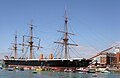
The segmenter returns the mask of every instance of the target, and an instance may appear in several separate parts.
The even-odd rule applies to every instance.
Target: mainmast
[[[65,17],[64,15],[65,21],[64,19],[65,26],[64,24],[65,28],[64,31],[60,31],[58,32],[63,32],[64,34],[63,42],[54,42],[56,43],[65,45],[64,46],[64,52],[65,50],[64,54],[65,52],[64,57],[65,59],[69,59],[68,50],[68,45],[70,45],[79,46],[76,44],[72,44],[68,43],[69,38],[68,40],[68,34],[75,35],[71,33],[68,33],[68,18],[66,13],[66,9],[65,11]]]
[[[37,47],[37,49],[41,48],[43,47],[40,47],[40,39],[37,37],[33,37],[33,24],[32,23],[28,25],[30,25],[30,26],[29,30],[30,34],[29,36],[25,35],[23,35],[23,43],[18,45],[22,45],[24,47],[25,46],[29,46],[30,48],[30,54],[29,58],[32,59],[33,57],[33,47]],[[34,45],[33,42],[33,38],[38,39],[39,41],[38,45]],[[29,37],[29,44],[25,44],[24,42],[25,38],[24,40],[25,37]],[[24,51],[24,48],[23,49]]]

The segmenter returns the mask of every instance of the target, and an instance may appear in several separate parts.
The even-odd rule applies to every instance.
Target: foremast
[[[68,43],[69,37],[68,39],[68,34],[75,35],[73,34],[68,32],[68,18],[65,10],[64,23],[65,28],[64,31],[58,31],[64,33],[64,35],[63,42],[54,42],[56,43],[65,45],[64,46],[64,57],[65,59],[69,59],[68,49],[68,45],[79,46],[76,44],[72,44]]]
[[[65,16],[65,31],[63,40],[65,48],[65,59],[68,59],[68,39],[69,41],[68,36],[68,18],[69,17]]]

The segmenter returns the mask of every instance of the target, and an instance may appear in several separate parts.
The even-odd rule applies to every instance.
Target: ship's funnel
[[[38,59],[43,59],[43,54],[40,54],[40,58]]]
[[[49,56],[50,59],[53,59],[53,55],[51,53]]]

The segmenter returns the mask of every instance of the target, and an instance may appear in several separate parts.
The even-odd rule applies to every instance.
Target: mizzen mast
[[[15,38],[14,49],[14,58],[16,58],[17,48],[17,34],[15,34]]]
[[[13,50],[14,54],[14,56],[12,57],[16,58],[17,56],[17,49],[18,51],[17,46],[17,33],[15,33],[14,41],[15,42],[11,44],[13,44],[12,48],[8,48],[11,50]]]

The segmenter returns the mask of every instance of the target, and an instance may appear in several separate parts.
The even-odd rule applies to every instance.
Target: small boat
[[[64,72],[73,72],[73,70],[71,69],[65,69]]]
[[[92,77],[97,77],[97,74],[92,74]]]
[[[23,68],[25,70],[30,70],[30,68],[25,68],[27,67]]]
[[[89,73],[96,73],[96,70],[94,68],[90,68],[88,72]]]
[[[8,67],[7,71],[8,70],[9,71],[13,71],[15,69],[12,67]]]
[[[0,65],[0,69],[3,69],[2,65],[1,67]]]
[[[19,68],[20,71],[24,71],[24,68]]]
[[[79,68],[75,70],[77,71],[75,72],[81,73],[85,73],[89,72],[88,68]]]
[[[35,70],[33,71],[31,72],[35,74],[38,72]]]
[[[100,73],[112,73],[110,71],[106,70],[105,70]]]

